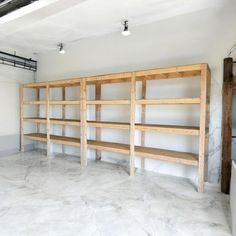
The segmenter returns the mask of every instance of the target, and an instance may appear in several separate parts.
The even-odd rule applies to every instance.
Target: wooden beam
[[[40,88],[36,88],[36,93],[37,101],[40,101]],[[40,117],[40,104],[38,104],[37,107],[37,117]],[[37,123],[37,133],[40,133],[40,123]]]
[[[87,116],[86,99],[87,99],[86,94],[86,80],[84,79],[82,79],[80,85],[80,119],[81,121],[80,132],[81,148],[80,146],[81,158],[81,166],[83,167],[87,166]]]
[[[66,99],[66,88],[64,87],[62,87],[62,100],[65,101]],[[64,103],[62,106],[62,119],[65,119],[65,111],[66,107]],[[62,136],[65,136],[65,127],[63,124],[62,129]],[[62,145],[62,152],[64,156],[65,153],[65,145]]]
[[[144,124],[145,124],[146,120],[146,106],[147,105],[143,104],[141,106],[141,123]],[[142,80],[142,99],[146,99],[146,80]],[[145,146],[145,131],[141,131],[141,146]],[[141,161],[141,169],[144,170],[145,168],[145,158],[142,158]]]
[[[166,105],[171,104],[169,105],[176,104],[200,104],[200,98],[162,98],[158,99],[144,99],[136,100],[136,104],[140,104],[155,105]]]
[[[99,83],[98,82],[95,86],[95,99],[97,100],[101,100],[101,84]],[[97,104],[95,105],[96,113],[96,121],[101,121],[101,104]],[[100,127],[96,127],[96,140],[100,141],[101,139],[101,129]],[[96,160],[101,160],[101,152],[100,150],[96,150]]]
[[[20,107],[20,151],[23,152],[24,152],[24,106],[23,102],[24,98],[24,89],[23,85],[20,85],[19,93]]]
[[[50,100],[50,89],[49,84],[47,84],[46,89],[46,112],[47,128],[47,156],[50,156],[51,152],[50,137],[50,102],[49,104]]]
[[[223,88],[222,105],[223,103],[222,109],[223,107],[222,114],[222,160],[221,181],[221,191],[224,193],[229,194],[230,190],[231,167],[231,145],[232,137],[231,139],[232,133],[232,108],[233,86],[233,59],[231,58],[225,58],[224,61]]]
[[[207,73],[207,67],[206,65],[202,65],[201,72],[201,89],[200,96],[201,100],[200,107],[200,126],[199,145],[199,157],[198,176],[198,191],[203,193],[204,189],[206,166],[207,155],[206,152],[206,132],[207,112],[207,105],[206,107],[207,99],[207,87],[208,83],[207,78],[208,80]]]
[[[130,176],[134,176],[135,170],[135,107],[136,91],[136,87],[135,74],[133,71],[131,79],[131,86],[130,91],[131,95],[130,96]]]

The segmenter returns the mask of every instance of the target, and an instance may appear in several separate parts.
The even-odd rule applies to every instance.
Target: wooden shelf
[[[47,156],[50,156],[50,147],[51,143],[55,143],[62,144],[62,152],[65,153],[65,145],[80,146],[81,167],[87,166],[87,148],[91,148],[96,149],[96,160],[101,160],[101,151],[113,151],[129,155],[129,173],[133,177],[135,166],[135,155],[141,156],[141,168],[145,169],[145,158],[149,158],[163,160],[195,166],[198,168],[198,191],[203,193],[204,187],[204,181],[206,180],[208,143],[210,90],[211,80],[210,69],[206,63],[199,64],[178,66],[120,73],[102,75],[36,83],[25,84],[20,86],[20,145],[21,151],[24,151],[24,137],[35,140],[47,142]],[[199,109],[199,127],[173,125],[151,124],[146,124],[146,110],[148,105],[166,105],[170,109],[173,107],[169,105],[197,105]],[[198,89],[199,97],[175,98],[161,98],[147,99],[148,95],[148,80],[191,78],[198,76],[200,87]],[[159,132],[172,134],[189,135],[193,135],[198,136],[199,153],[196,154],[166,150],[155,148],[145,147],[145,139],[146,132]],[[122,122],[109,122],[101,121],[103,105],[126,105],[130,119],[128,123]],[[116,99],[118,100],[106,99],[102,100],[102,84],[129,83],[130,90],[125,99]],[[129,145],[123,144],[100,141],[101,137],[102,128],[124,129],[129,131]],[[65,125],[70,125],[80,127],[80,138],[65,137]],[[66,101],[66,87],[71,87],[78,86],[77,91],[79,96],[79,100]],[[76,119],[66,119],[66,105],[80,105],[75,107],[75,112],[80,115],[80,120]],[[24,134],[24,122],[36,122],[37,134]],[[32,105],[36,105],[36,117],[32,117],[24,118],[24,108],[27,104]],[[36,89],[36,95],[34,101],[24,101],[24,90],[28,88]],[[50,118],[51,110],[52,105],[61,105],[61,111],[60,118]],[[52,88],[61,88],[61,96],[60,100],[50,100]],[[89,105],[94,105],[95,109],[95,121],[87,121],[87,113]],[[51,125],[61,125],[62,136],[50,135]],[[95,85],[94,94],[94,100],[88,100],[87,95],[88,85]],[[87,130],[88,126],[94,128],[96,140],[87,140]],[[135,108],[139,105],[140,119],[141,123],[135,123]],[[135,130],[140,131],[140,146],[135,146]],[[40,118],[40,105],[45,105],[46,111],[46,118]],[[46,134],[40,134],[40,123],[45,124],[46,130]],[[46,98],[40,96],[40,89],[45,89]],[[141,88],[136,92],[137,82],[140,82]],[[136,99],[139,95],[140,99]]]
[[[52,105],[79,105],[80,103],[80,101],[76,100],[70,100],[62,101],[53,100],[49,101],[49,104]],[[47,101],[23,101],[23,104],[30,105],[46,105],[47,103]]]
[[[197,154],[167,150],[154,148],[146,147],[135,146],[135,155],[142,156],[140,157],[145,157],[158,160],[162,160],[177,163],[196,166],[198,165],[198,156]],[[88,140],[88,147],[94,149],[105,151],[109,151],[121,153],[125,154],[129,154],[130,148],[129,144],[124,144],[109,142],[90,140]],[[80,139],[78,138],[58,136],[56,135],[50,135],[50,141],[53,143],[70,145],[80,147]],[[45,142],[47,141],[47,135],[40,133],[32,133],[23,135],[28,138],[28,139]]]
[[[124,100],[87,100],[87,105],[126,105],[130,104],[130,100],[122,99]]]
[[[144,124],[136,123],[135,125],[135,129],[142,131],[153,131],[167,133],[175,134],[192,135],[199,135],[199,127],[191,126],[183,126],[171,125],[149,124]],[[121,122],[113,122],[91,121],[87,121],[87,125],[90,127],[99,128],[111,128],[126,129],[130,129],[130,125],[129,123]],[[51,124],[66,125],[73,125],[77,126],[80,125],[80,120],[72,119],[63,119],[51,118],[50,121]],[[28,122],[41,123],[46,123],[46,118],[42,118],[31,117],[27,118],[24,118],[24,121]]]
[[[160,105],[177,104],[200,104],[200,98],[161,98],[159,99],[144,99],[136,100],[136,104],[156,105]]]

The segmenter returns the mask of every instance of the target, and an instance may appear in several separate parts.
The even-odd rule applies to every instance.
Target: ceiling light
[[[123,29],[122,33],[120,33],[124,36],[129,36],[131,33],[128,28],[128,20],[124,20],[122,23],[124,28]]]
[[[60,43],[59,45],[58,43],[59,51],[60,54],[65,54],[66,52],[64,48],[64,47],[63,43]]]

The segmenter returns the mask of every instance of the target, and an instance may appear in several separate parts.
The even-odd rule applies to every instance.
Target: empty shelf
[[[58,100],[57,102],[57,100],[51,101],[53,100],[49,101],[49,104],[52,105],[79,105],[80,103],[80,101],[76,100],[72,100],[62,101]],[[32,105],[46,105],[47,103],[47,101],[43,100],[45,101],[23,101],[23,104]]]
[[[142,131],[153,131],[167,133],[175,134],[192,135],[199,135],[199,127],[189,126],[166,125],[154,124],[135,124],[135,129]],[[90,127],[99,128],[112,128],[125,129],[129,129],[130,127],[129,123],[121,122],[114,122],[94,121],[87,121],[87,125]],[[73,125],[77,126],[80,125],[80,120],[74,119],[65,119],[51,118],[50,121],[51,124],[66,125]],[[41,123],[46,123],[46,118],[28,117],[30,118],[24,118],[24,121],[30,122]]]
[[[177,104],[200,104],[200,98],[162,98],[158,99],[144,99],[136,100],[136,104],[143,104],[156,105],[160,105]]]
[[[163,160],[183,164],[197,166],[198,164],[198,154],[168,150],[160,149],[147,147],[135,146],[135,154],[138,156],[145,157],[158,160]],[[124,144],[109,142],[91,140],[87,140],[88,148],[90,148],[105,151],[111,151],[125,154],[129,154],[130,148],[129,144]],[[78,138],[60,136],[54,135],[50,135],[50,140],[52,143],[72,145],[73,146],[80,146],[80,139]],[[42,141],[46,142],[48,140],[46,139],[47,135],[46,134],[38,133],[32,133],[30,134],[25,134],[25,138],[26,137],[32,140]]]
[[[130,104],[130,100],[124,99],[120,100],[87,100],[87,104],[90,105],[126,105]]]

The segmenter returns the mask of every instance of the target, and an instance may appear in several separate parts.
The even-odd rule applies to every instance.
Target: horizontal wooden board
[[[191,153],[183,152],[168,150],[147,147],[135,146],[135,155],[148,158],[167,161],[177,163],[196,166],[198,165],[198,155]],[[88,147],[91,148],[104,151],[111,151],[125,154],[129,154],[130,147],[128,144],[124,144],[109,142],[90,140],[88,140]],[[58,136],[56,135],[50,135],[50,140],[52,143],[72,145],[73,146],[80,146],[80,139],[78,138]],[[33,133],[29,134],[25,134],[24,136],[29,139],[34,140],[46,142],[46,134],[38,133]]]
[[[78,100],[68,100],[64,101],[56,100],[51,100],[50,102],[49,100],[49,104],[52,105],[79,105],[80,103],[80,101]],[[47,101],[23,101],[23,104],[28,105],[44,105],[48,102]]]
[[[24,84],[23,87],[26,88],[46,88],[48,83],[50,88],[57,87],[62,87],[79,86],[82,79],[85,79],[87,84],[103,83],[124,82],[128,82],[131,78],[132,72],[126,72],[122,73],[117,73],[94,76],[59,80],[46,82],[32,83]],[[140,71],[136,71],[136,80],[138,81],[142,79],[164,79],[173,78],[192,77],[201,75],[202,64],[197,64],[193,65],[176,66],[163,68],[144,70]],[[208,69],[209,71],[209,66]]]
[[[155,105],[160,105],[177,104],[200,104],[200,98],[162,98],[158,99],[144,99],[136,100],[136,104],[140,104]]]
[[[87,104],[90,105],[95,105],[99,104],[104,105],[126,105],[130,104],[130,100],[123,99],[121,100],[87,100]]]
[[[199,135],[199,127],[191,126],[182,126],[172,125],[150,124],[144,124],[136,123],[134,128],[141,131],[145,131],[149,132],[154,131],[158,132],[175,134],[192,135]],[[87,123],[89,127],[100,128],[110,128],[125,129],[129,129],[131,124],[123,122],[93,121],[87,121]],[[80,125],[80,120],[72,119],[65,119],[51,118],[50,121],[51,124],[66,125],[73,125],[77,126]],[[41,123],[46,123],[46,118],[27,117],[29,118],[24,118],[24,121],[28,122]]]

